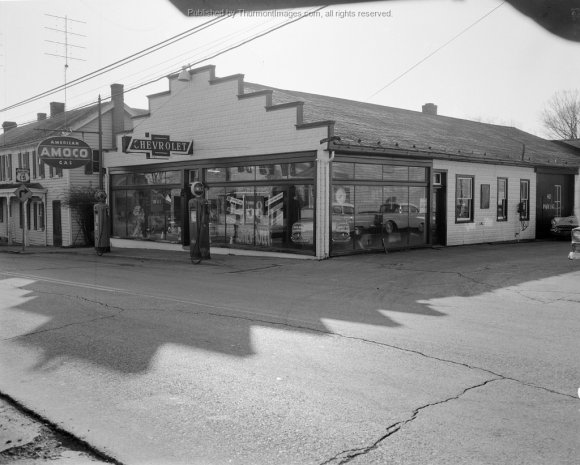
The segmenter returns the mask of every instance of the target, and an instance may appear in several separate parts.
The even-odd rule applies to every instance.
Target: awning
[[[0,197],[5,197],[7,198],[16,197],[18,188],[19,189],[22,184],[11,184],[5,185],[0,187]],[[41,185],[36,183],[35,185],[26,186],[28,190],[32,192],[33,197],[41,197],[47,193],[47,189]]]

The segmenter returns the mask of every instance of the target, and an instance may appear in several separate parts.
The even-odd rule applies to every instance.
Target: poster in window
[[[488,184],[482,184],[481,186],[480,207],[482,209],[489,209],[490,207],[490,185]]]

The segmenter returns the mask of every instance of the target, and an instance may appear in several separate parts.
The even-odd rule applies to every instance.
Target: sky
[[[73,85],[74,80],[217,17],[186,16],[167,0],[68,0],[12,1],[0,0],[0,110],[68,82],[67,89],[33,102],[0,112],[0,121],[15,121],[20,125],[35,120],[38,112],[49,113],[49,101],[64,102],[71,109],[109,97],[111,83],[124,84],[125,90],[150,81],[156,81],[126,93],[125,102],[132,107],[148,108],[147,95],[168,90],[167,75],[189,65],[196,67],[213,64],[219,77],[242,73],[247,81],[280,88],[327,95],[417,111],[427,102],[436,103],[440,115],[517,127],[538,136],[547,137],[541,119],[543,107],[555,92],[580,88],[580,42],[571,42],[551,34],[503,2],[496,0],[397,0],[327,6],[316,15],[306,16],[249,43],[213,58],[208,57],[287,21],[289,17],[308,10],[271,11],[259,16],[242,12],[162,49],[81,84]],[[53,55],[65,55],[65,38],[65,23],[68,33],[68,66],[65,73],[65,58]]]

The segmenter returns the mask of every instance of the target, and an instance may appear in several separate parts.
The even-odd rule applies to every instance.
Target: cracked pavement
[[[0,391],[120,463],[385,464],[576,463],[580,446],[579,366],[577,362],[580,301],[580,261],[567,261],[567,244],[562,242],[473,246],[338,258],[322,262],[222,256],[193,268],[187,256],[139,256],[139,251],[116,253],[100,259],[89,253],[0,255]]]

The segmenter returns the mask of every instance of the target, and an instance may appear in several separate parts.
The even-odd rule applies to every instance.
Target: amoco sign
[[[37,153],[40,159],[49,166],[65,169],[70,169],[80,167],[92,161],[92,150],[86,142],[78,139],[66,136],[55,136],[42,140],[37,147]]]

